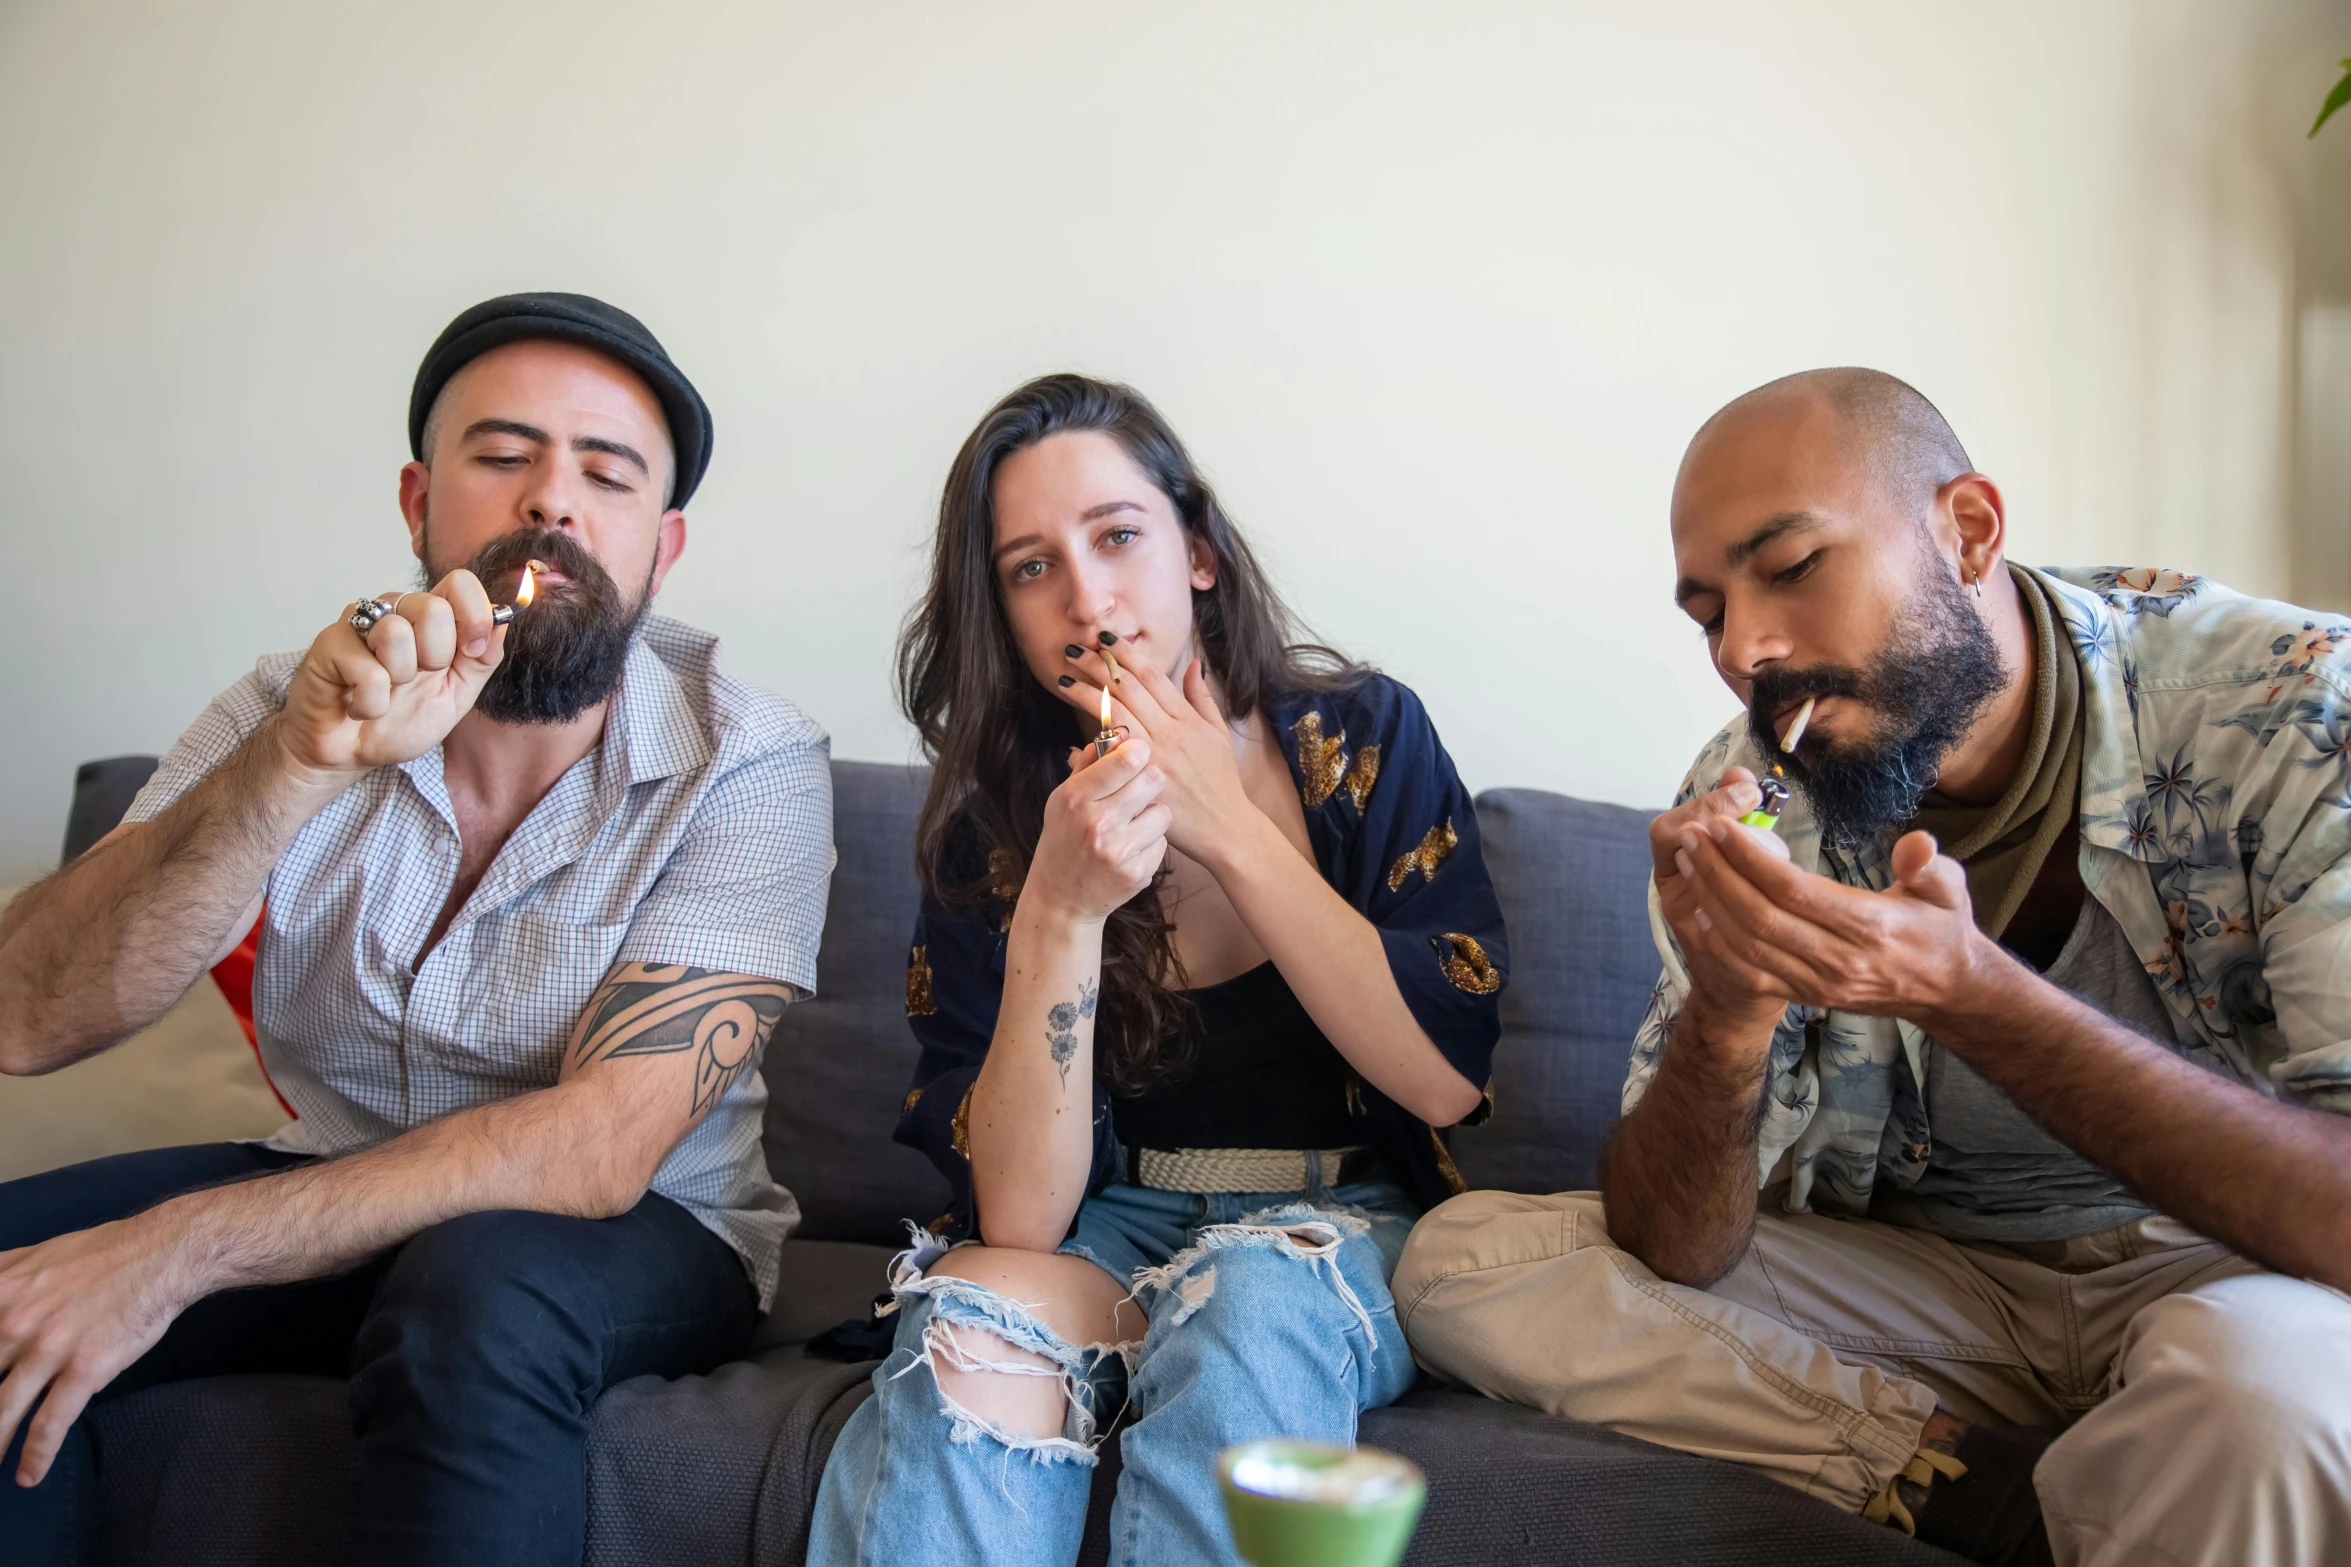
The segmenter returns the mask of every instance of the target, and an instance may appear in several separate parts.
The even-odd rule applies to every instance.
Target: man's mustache
[[[1846,666],[1821,665],[1803,669],[1770,668],[1756,676],[1751,686],[1748,704],[1751,723],[1759,734],[1771,730],[1773,716],[1786,705],[1812,698],[1846,698],[1866,703],[1869,698],[1869,682],[1862,672]]]
[[[529,560],[540,560],[573,583],[586,585],[608,580],[608,575],[592,555],[571,536],[557,530],[529,529],[503,535],[483,547],[468,565],[484,583],[519,571]]]

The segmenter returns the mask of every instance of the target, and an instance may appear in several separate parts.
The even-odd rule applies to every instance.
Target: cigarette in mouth
[[[520,609],[527,607],[533,602],[535,595],[535,575],[547,569],[545,563],[534,558],[525,562],[513,604],[493,606],[492,617],[493,625],[507,625],[513,621]]]
[[[1817,697],[1808,697],[1798,710],[1779,743],[1781,753],[1793,753],[1805,732],[1814,712]]]

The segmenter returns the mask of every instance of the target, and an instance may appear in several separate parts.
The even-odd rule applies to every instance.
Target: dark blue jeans
[[[356,1456],[347,1561],[362,1563],[579,1563],[586,1527],[585,1445],[588,1412],[607,1385],[641,1374],[675,1376],[705,1371],[743,1354],[759,1313],[745,1270],[731,1247],[674,1202],[650,1194],[625,1216],[597,1221],[518,1211],[481,1212],[434,1226],[357,1271],[302,1283],[218,1292],[189,1308],[150,1351],[99,1394],[97,1402],[168,1381],[232,1373],[289,1372],[348,1377]],[[221,1144],[157,1150],[103,1159],[0,1185],[0,1251],[136,1213],[184,1190],[272,1173],[306,1161],[251,1145]],[[98,1457],[85,1416],[40,1487],[14,1483],[22,1432],[11,1434],[0,1471],[0,1552],[11,1564],[89,1561],[98,1537]]]

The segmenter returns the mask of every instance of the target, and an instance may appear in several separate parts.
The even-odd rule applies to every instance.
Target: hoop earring
[[[1983,592],[1980,572],[1974,575],[1973,580],[1974,594],[1980,601],[1983,597]]]

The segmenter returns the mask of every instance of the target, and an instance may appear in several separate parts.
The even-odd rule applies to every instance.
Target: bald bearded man
[[[1461,1196],[1422,1221],[1395,1276],[1397,1311],[1423,1364],[1491,1395],[1739,1464],[1983,1561],[2238,1563],[2351,1561],[2351,1007],[2351,624],[2166,571],[2040,572],[2006,562],[2005,503],[1926,398],[1888,375],[1846,368],[1777,380],[1717,412],[1688,447],[1672,498],[1678,598],[1747,714],[1714,737],[1653,829],[1652,922],[1665,969],[1638,1037],[1598,1193]],[[1814,717],[1785,768],[1797,791],[1771,830],[1739,823],[1805,701]]]

